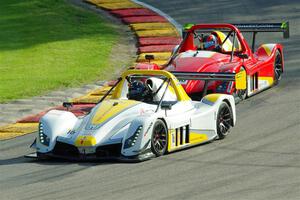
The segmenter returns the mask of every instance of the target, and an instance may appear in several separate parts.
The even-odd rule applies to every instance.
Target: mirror
[[[172,104],[167,102],[162,102],[161,107],[161,109],[167,110],[171,110],[172,108]]]
[[[146,54],[145,57],[145,59],[149,61],[150,64],[151,60],[154,60],[154,55]]]
[[[68,111],[72,106],[73,108],[73,104],[69,102],[63,102],[63,107],[67,108]]]
[[[250,57],[246,54],[241,53],[237,55],[238,57],[244,59],[248,59]]]

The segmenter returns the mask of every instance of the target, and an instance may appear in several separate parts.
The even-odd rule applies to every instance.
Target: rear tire
[[[155,123],[153,129],[152,135],[151,138],[151,149],[153,153],[154,154],[158,157],[163,155],[167,152],[168,140],[168,130],[165,124],[162,120],[158,119]]]
[[[223,139],[227,136],[230,131],[230,129],[233,125],[233,116],[231,107],[225,102],[222,102],[220,106],[218,111],[216,123],[217,129],[218,139]]]
[[[281,79],[283,71],[282,64],[282,56],[279,50],[277,50],[275,54],[274,69],[274,83],[272,84],[277,85],[278,85]]]

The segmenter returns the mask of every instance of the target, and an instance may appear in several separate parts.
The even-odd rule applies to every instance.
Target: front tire
[[[158,157],[163,155],[167,152],[168,138],[168,130],[165,124],[162,120],[158,119],[155,123],[154,125],[152,134],[151,139],[151,149],[153,153],[154,154]]]
[[[230,129],[233,125],[233,116],[231,107],[225,102],[222,102],[220,106],[218,111],[216,123],[217,129],[218,139],[223,139],[227,136],[230,131]]]

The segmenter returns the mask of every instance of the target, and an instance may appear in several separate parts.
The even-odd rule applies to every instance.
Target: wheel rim
[[[230,111],[228,107],[224,107],[224,109],[223,107],[219,114],[219,120],[218,125],[219,130],[222,135],[227,135],[229,130],[231,126],[230,124],[231,120],[231,115]]]
[[[281,79],[282,71],[282,65],[281,56],[279,52],[276,56],[275,61],[275,78],[276,80],[280,80]]]
[[[166,138],[166,133],[165,128],[162,124],[158,124],[155,129],[153,135],[152,139],[153,143],[153,147],[156,152],[159,153],[163,153],[167,143]]]

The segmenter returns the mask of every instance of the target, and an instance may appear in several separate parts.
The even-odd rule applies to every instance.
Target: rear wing
[[[232,24],[235,26],[240,30],[243,32],[282,32],[284,38],[289,38],[289,22],[283,22],[281,23],[249,23],[245,24],[241,23],[237,24]]]
[[[201,80],[205,81],[205,83],[203,91],[203,96],[206,95],[209,81],[224,81],[228,82],[235,81],[236,87],[236,89],[242,90],[246,89],[246,73],[245,71],[241,71],[238,73],[230,73],[214,72],[210,73],[206,72],[171,72],[177,79],[191,80]]]
[[[283,38],[289,38],[289,22],[283,22],[281,23],[253,23],[241,24],[243,23],[237,24],[232,24],[235,26],[242,32],[251,32],[253,33],[252,38],[252,44],[251,48],[252,52],[254,52],[255,46],[255,37],[258,32],[282,32],[283,34]]]

